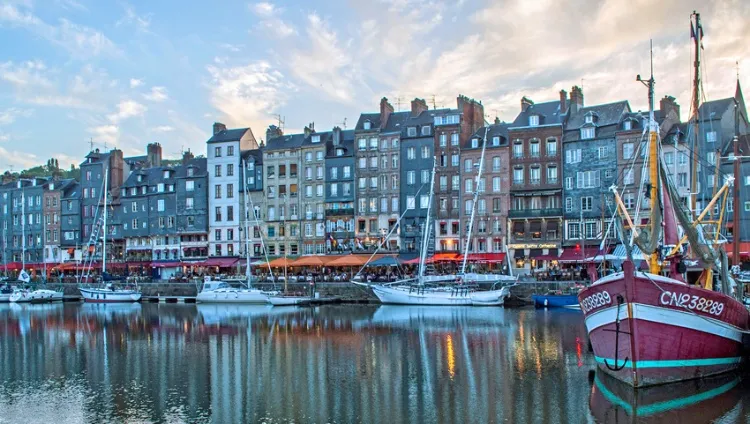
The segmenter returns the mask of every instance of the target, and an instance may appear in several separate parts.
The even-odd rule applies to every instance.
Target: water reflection
[[[0,305],[0,417],[11,422],[194,421],[230,422],[283,421],[306,422],[477,422],[581,422],[621,415],[600,415],[594,401],[597,391],[587,377],[595,362],[585,347],[585,329],[579,312],[529,309],[335,306],[316,308],[281,308],[235,305],[65,305]]]

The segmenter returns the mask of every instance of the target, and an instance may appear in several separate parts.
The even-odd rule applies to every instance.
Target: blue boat
[[[577,296],[576,294],[536,294],[532,296],[535,307],[539,308],[552,307],[562,307],[567,308],[580,309]]]

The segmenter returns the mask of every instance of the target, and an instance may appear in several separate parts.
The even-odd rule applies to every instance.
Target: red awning
[[[545,254],[534,256],[533,255],[532,259],[546,261],[557,260],[561,259],[557,252],[557,249],[550,249],[550,253],[549,254]]]
[[[561,262],[582,262],[585,258],[583,255],[583,250],[578,248],[569,248],[564,250],[562,254],[557,259]]]
[[[156,268],[165,268],[180,267],[181,263],[178,261],[163,261],[161,262],[153,262],[151,263],[151,267]]]
[[[500,263],[504,261],[507,253],[471,253],[468,257],[468,261],[473,262],[496,263]]]
[[[740,259],[745,259],[750,257],[750,242],[740,242],[739,249]],[[733,243],[728,243],[724,246],[726,251],[729,258],[733,258]]]
[[[228,267],[235,265],[238,260],[237,258],[226,258],[212,257],[214,258],[209,258],[200,265],[205,266]]]
[[[6,264],[7,269],[13,271],[17,271],[21,270],[22,264],[19,262],[11,262]]]
[[[450,262],[459,262],[463,260],[463,255],[456,253],[438,253],[431,257],[426,259],[425,263]],[[420,258],[418,257],[404,262],[402,263],[406,264],[410,264],[412,265],[419,264]]]

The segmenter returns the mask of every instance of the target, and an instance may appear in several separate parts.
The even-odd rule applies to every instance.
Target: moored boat
[[[580,306],[578,302],[578,294],[563,294],[550,293],[546,294],[535,294],[531,296],[534,303],[535,307],[541,308],[554,307],[561,307],[573,309],[580,309]]]
[[[112,284],[108,284],[102,288],[88,288],[80,287],[79,290],[85,302],[101,303],[139,302],[142,296],[141,292],[135,289],[123,288],[117,288]]]
[[[202,303],[233,303],[256,304],[268,304],[269,295],[276,294],[276,292],[268,292],[257,289],[241,287],[233,287],[227,282],[206,279],[201,290],[196,297],[196,301]]]
[[[280,294],[282,295],[273,295],[268,297],[268,302],[274,306],[284,306],[301,305],[311,302],[312,298],[308,296],[304,296],[286,295]]]
[[[370,285],[374,293],[382,303],[387,304],[422,305],[443,306],[502,306],[510,293],[509,286],[491,290],[478,290],[474,287],[449,286],[439,287],[412,285],[401,283],[394,283],[387,285]]]
[[[706,377],[737,369],[742,360],[743,338],[750,333],[750,313],[740,301],[734,280],[730,277],[727,257],[720,239],[722,220],[732,178],[727,179],[702,209],[687,210],[659,155],[659,128],[653,118],[654,76],[647,80],[637,79],[649,87],[649,113],[645,160],[648,165],[650,184],[641,190],[654,205],[650,210],[647,224],[636,225],[615,186],[611,187],[617,209],[616,213],[621,225],[619,237],[630,250],[636,245],[647,256],[648,272],[636,271],[631,252],[623,263],[621,272],[596,279],[596,269],[590,266],[589,273],[596,281],[578,295],[590,340],[598,367],[605,373],[634,387],[650,386]],[[686,269],[682,254],[685,241],[690,246],[689,254],[704,268],[693,285],[685,282]],[[705,219],[715,205],[723,205],[718,220]],[[696,33],[702,34],[698,15],[694,13]],[[684,234],[678,242],[678,222]]]

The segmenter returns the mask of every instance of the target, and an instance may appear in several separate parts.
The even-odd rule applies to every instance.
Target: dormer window
[[[311,142],[314,143],[319,143],[320,141],[320,135],[312,135]]]
[[[591,139],[595,138],[595,128],[593,127],[586,127],[588,128],[583,128],[579,131],[581,131],[581,139]]]
[[[371,122],[368,120],[364,122],[363,127],[366,130],[370,130],[371,128]]]
[[[471,141],[471,147],[473,148],[477,148],[478,146],[478,140],[477,138],[473,138]]]
[[[169,172],[170,171],[166,170],[164,171],[163,172],[163,178],[168,179],[169,177]]]
[[[623,129],[626,130],[631,130],[632,128],[632,121],[628,120],[623,123]]]
[[[431,133],[431,131],[430,126],[426,125],[421,127],[421,135],[426,136],[430,135]]]
[[[417,131],[416,127],[408,127],[407,130],[407,135],[411,137],[415,137],[417,135]]]
[[[529,126],[538,126],[539,124],[539,116],[537,115],[531,115],[529,118]]]
[[[585,116],[585,122],[588,123],[593,123],[593,115],[591,114],[589,114]]]
[[[188,168],[187,169],[187,176],[193,176],[194,174],[194,168],[190,167]]]
[[[500,144],[500,140],[499,136],[494,136],[492,139],[492,146],[499,146]]]
[[[338,156],[343,156],[344,154],[344,149],[342,148],[337,148],[335,151],[335,155]]]
[[[142,182],[143,177],[141,176],[143,175],[138,175],[137,178],[137,182]]]

